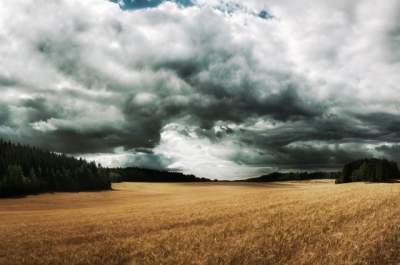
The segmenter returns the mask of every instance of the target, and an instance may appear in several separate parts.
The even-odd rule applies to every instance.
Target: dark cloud
[[[386,144],[376,147],[377,152],[381,152],[382,156],[395,161],[400,161],[400,145],[398,144],[391,145]]]
[[[151,152],[141,152],[138,150],[133,150],[134,155],[128,156],[128,159],[124,162],[123,166],[130,167],[139,167],[153,169],[160,170],[164,169],[170,165],[172,161],[162,156],[154,154]]]
[[[14,86],[18,84],[18,81],[12,78],[7,77],[3,76],[0,75],[0,87],[7,87]]]
[[[333,169],[352,159],[371,156],[384,156],[399,161],[400,117],[398,107],[399,66],[396,62],[399,34],[396,12],[398,5],[394,0],[388,0],[385,5],[390,8],[376,11],[373,4],[360,2],[348,4],[343,1],[314,3],[315,9],[307,10],[309,0],[266,3],[252,0],[242,3],[231,1],[98,1],[40,1],[41,9],[33,3],[17,1],[0,10],[0,137],[38,146],[51,150],[92,158],[108,165],[174,168],[208,177],[227,178],[246,177],[261,170],[288,169]],[[365,12],[379,16],[380,28],[365,22]],[[123,10],[139,10],[130,12],[122,11],[115,3],[119,4]],[[196,8],[183,8],[192,5]]]
[[[8,107],[4,105],[0,105],[0,126],[8,126],[10,122],[10,111]]]
[[[50,106],[45,98],[39,98],[28,99],[23,102],[22,105],[23,107],[27,108],[28,112],[28,118],[29,122],[45,121],[50,119],[51,118],[57,118],[61,116],[63,111],[63,109],[59,106]]]
[[[255,149],[254,156],[238,152],[232,159],[239,163],[274,166],[286,169],[311,169],[315,168],[324,169],[333,169],[338,168],[347,161],[365,157],[383,156],[400,162],[397,143],[399,139],[398,130],[398,121],[400,117],[396,115],[380,113],[373,113],[369,114],[356,114],[339,116],[320,116],[296,121],[286,122],[262,132],[246,129],[242,129],[235,132],[233,137],[240,143],[246,143],[245,146],[251,146]],[[393,143],[388,145],[383,143]]]
[[[112,128],[97,128],[91,131],[80,132],[76,130],[67,128],[62,128],[62,127],[52,132],[46,133],[46,135],[40,137],[46,139],[47,139],[47,143],[43,143],[42,145],[46,145],[50,149],[71,154],[89,153],[104,152],[112,152],[115,146],[122,143],[122,139],[118,139],[118,131],[116,131]]]
[[[362,114],[356,116],[364,123],[365,129],[373,134],[375,131],[376,140],[392,142],[396,142],[400,140],[400,114],[396,114],[379,112],[374,112],[376,113]]]

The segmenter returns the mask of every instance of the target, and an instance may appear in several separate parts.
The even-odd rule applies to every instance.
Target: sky
[[[108,167],[136,166],[159,169],[177,170],[203,177],[223,179],[245,178],[279,170],[335,170],[351,160],[367,157],[383,157],[400,162],[400,2],[396,0],[335,0],[255,0],[241,1],[219,0],[84,0],[4,0],[0,6],[0,137],[6,139],[92,160]]]

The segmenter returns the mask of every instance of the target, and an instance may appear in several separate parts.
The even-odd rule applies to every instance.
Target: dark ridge
[[[242,182],[264,182],[285,181],[308,180],[319,179],[336,179],[342,173],[338,172],[292,172],[286,173],[278,172],[274,172],[267,175],[264,175],[259,177],[246,179],[244,180],[239,180]]]
[[[158,170],[138,168],[134,167],[130,167],[128,168],[118,168],[108,169],[110,175],[113,182],[209,182],[212,180],[205,178],[199,178],[193,175],[186,175],[182,173],[178,172],[174,172]]]

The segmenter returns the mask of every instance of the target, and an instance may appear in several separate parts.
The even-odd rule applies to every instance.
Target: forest
[[[380,159],[372,158],[370,159],[363,159],[354,161],[344,165],[342,172],[336,179],[337,184],[353,182],[359,181],[378,182],[392,181],[398,179],[400,176],[400,172],[397,163],[394,161],[390,161],[386,159]]]
[[[65,191],[102,190],[111,189],[111,184],[107,170],[98,165],[93,162],[88,162],[82,159],[78,159],[62,154],[55,153],[24,145],[12,143],[8,141],[0,140],[0,197],[21,195],[45,192]]]

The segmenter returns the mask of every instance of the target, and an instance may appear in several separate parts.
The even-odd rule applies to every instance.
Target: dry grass
[[[358,184],[335,185],[331,182],[314,181],[273,184],[117,184],[113,192],[47,194],[18,199],[0,200],[0,264],[8,265],[21,264],[108,264],[185,264],[275,264],[400,264],[400,184]]]

